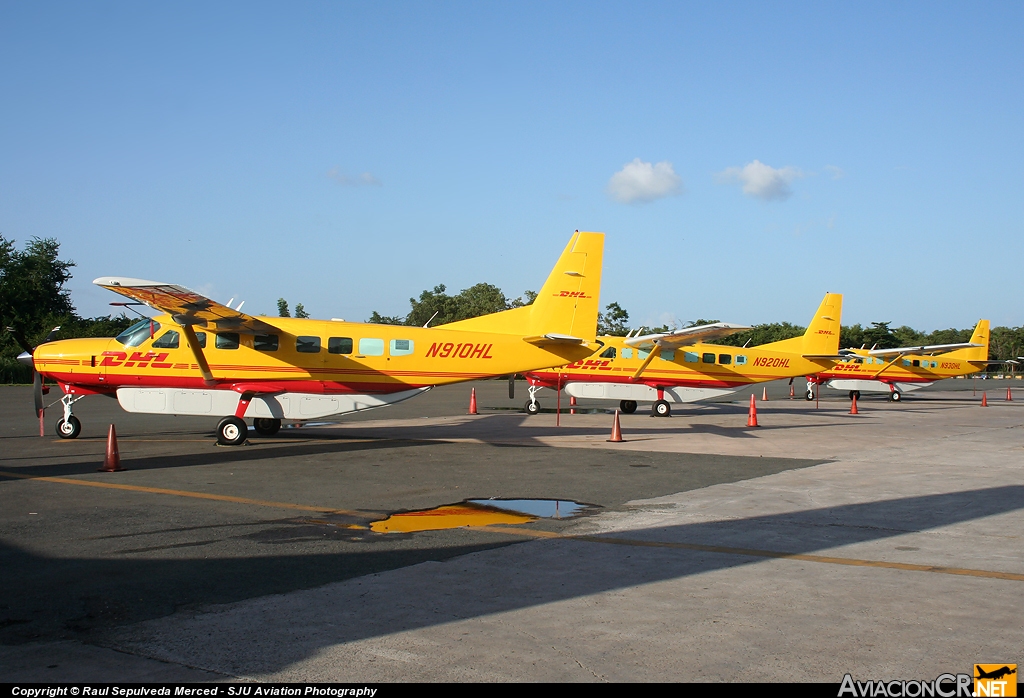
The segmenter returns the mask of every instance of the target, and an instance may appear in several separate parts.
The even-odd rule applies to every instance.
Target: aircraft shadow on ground
[[[494,561],[451,558],[510,544],[507,539],[488,544],[433,548],[221,559],[54,559],[9,546],[0,546],[0,582],[5,593],[0,642],[18,643],[41,637],[76,637],[104,644],[105,633],[113,632],[116,646],[117,626],[188,609],[304,589],[430,560],[450,562],[417,570],[403,588],[401,579],[374,594],[376,584],[389,584],[387,578],[364,577],[359,594],[341,591],[337,602],[315,604],[269,600],[288,611],[286,617],[275,617],[272,610],[251,611],[259,620],[259,640],[254,639],[254,624],[241,622],[216,623],[217,616],[202,616],[190,623],[196,635],[179,638],[174,651],[177,659],[198,667],[249,675],[279,671],[335,645],[652,583],[763,562],[763,558],[727,553],[603,544],[576,540],[539,540],[518,556],[519,564],[510,568],[506,557]],[[808,554],[850,544],[877,541],[1024,509],[1024,485],[927,495],[730,520],[657,527],[609,535],[636,540],[674,542]],[[455,593],[470,574],[475,592]],[[126,630],[132,638],[147,638],[145,626]],[[250,647],[244,653],[233,652],[238,646]],[[267,651],[253,651],[253,642]]]

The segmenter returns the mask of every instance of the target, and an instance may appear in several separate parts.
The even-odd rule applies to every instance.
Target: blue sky
[[[484,280],[514,296],[539,287],[573,229],[607,232],[603,303],[619,301],[637,325],[704,317],[746,323],[785,320],[805,324],[826,290],[845,293],[844,324],[882,320],[924,329],[972,326],[980,316],[1002,325],[1021,326],[1024,129],[1024,5],[1017,3],[190,3],[4,3],[0,7],[0,233],[9,238],[56,237],[77,266],[71,288],[81,314],[106,314],[114,295],[90,285],[95,276],[122,275],[179,283],[223,301],[245,299],[247,311],[273,313],[278,296],[303,305],[315,316],[363,320],[373,311],[404,315],[409,297],[442,282],[453,292]]]

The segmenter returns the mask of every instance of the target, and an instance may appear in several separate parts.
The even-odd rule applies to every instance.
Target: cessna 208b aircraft
[[[902,400],[902,393],[928,386],[939,380],[983,371],[988,363],[989,337],[989,320],[979,321],[969,342],[884,349],[852,349],[840,351],[846,356],[827,370],[808,377],[808,399],[813,399],[813,386],[823,384],[830,388],[849,391],[851,399],[862,392],[887,392],[893,401]]]
[[[653,401],[652,415],[665,417],[671,415],[671,403],[692,402],[731,393],[755,383],[816,373],[831,366],[838,359],[842,294],[826,294],[803,336],[749,348],[709,344],[704,341],[750,329],[744,326],[719,323],[686,328],[672,332],[630,337],[601,336],[598,340],[606,345],[600,354],[559,368],[527,372],[525,376],[529,383],[530,399],[525,408],[532,415],[540,410],[536,395],[541,388],[563,389],[572,397],[619,400],[622,412],[635,413],[638,401]]]
[[[60,438],[77,438],[82,426],[71,410],[76,401],[89,394],[115,395],[126,412],[221,416],[217,440],[226,445],[242,444],[247,434],[246,417],[253,418],[255,431],[263,436],[278,432],[282,419],[305,420],[378,407],[408,399],[434,386],[556,366],[586,358],[601,346],[595,343],[604,240],[601,233],[575,232],[532,305],[434,327],[413,327],[290,318],[250,316],[179,286],[128,278],[104,277],[93,282],[163,313],[139,322],[115,338],[50,341],[19,357],[63,388],[63,415],[56,426]]]

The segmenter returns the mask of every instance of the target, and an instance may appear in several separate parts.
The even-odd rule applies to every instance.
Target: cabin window
[[[744,355],[737,355],[735,358],[735,364],[738,365],[745,365],[747,362],[747,357]]]
[[[346,337],[330,337],[328,341],[328,352],[331,354],[351,354],[353,351],[353,342],[352,338]]]
[[[704,353],[702,356],[702,363],[714,364],[716,361],[716,355],[713,353]]]
[[[127,347],[135,347],[139,346],[146,340],[157,333],[161,327],[160,323],[151,320],[147,318],[139,321],[132,325],[116,337],[116,341]]]
[[[165,333],[152,344],[152,348],[158,348],[175,349],[179,348],[179,333],[172,330],[170,330]]]
[[[601,358],[605,358],[612,359],[616,358],[616,347],[607,347],[600,355]]]
[[[391,356],[404,356],[413,354],[414,350],[414,341],[407,339],[392,339],[389,343],[389,352]]]
[[[633,349],[628,347],[623,347],[621,351],[621,358],[628,359],[633,359]]]
[[[296,351],[300,353],[319,353],[321,348],[321,339],[317,336],[298,336],[296,339]]]
[[[690,363],[694,363],[699,362],[699,355],[694,352],[684,352],[684,356],[683,358],[684,362]]]
[[[218,349],[236,349],[239,347],[240,339],[239,333],[216,333],[215,347]]]
[[[932,361],[931,363],[930,361],[930,368],[937,368],[937,362]]]
[[[662,350],[660,353],[660,359],[667,361],[675,361],[675,350]]]
[[[906,367],[910,367],[912,365],[910,360],[904,359],[902,361],[902,365]]]
[[[258,334],[254,336],[254,349],[261,351],[277,351],[279,347],[279,336],[275,334],[261,335]]]
[[[638,358],[642,360],[647,358],[650,354],[650,350],[648,350],[637,348],[637,354]]]
[[[727,365],[732,363],[732,355],[726,354],[719,354],[719,364]]]
[[[384,352],[384,340],[375,338],[361,338],[359,341],[359,354],[365,356],[382,356]]]
[[[920,366],[921,364],[920,360],[913,360],[912,363],[913,366],[916,367]]]
[[[205,349],[207,341],[207,336],[205,332],[196,332],[196,337],[199,347]]]

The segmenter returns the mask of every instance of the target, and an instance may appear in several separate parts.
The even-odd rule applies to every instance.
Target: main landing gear
[[[63,416],[56,424],[56,433],[62,439],[75,439],[80,435],[82,428],[81,422],[72,414],[72,405],[85,396],[81,395],[76,396],[69,394],[65,394],[61,399],[63,410]]]
[[[902,395],[899,390],[893,389],[890,393],[889,400],[895,402],[900,402],[902,399]]]
[[[254,430],[261,436],[272,436],[278,433],[281,427],[281,420],[273,418],[254,418],[253,423]]]
[[[858,390],[851,390],[853,391],[849,391],[849,398],[851,401],[855,398],[859,400],[861,397],[860,391]]]
[[[636,412],[638,406],[636,401],[632,400],[621,400],[620,403],[620,409],[622,413],[627,414],[631,414]]]
[[[530,398],[526,403],[524,407],[525,412],[529,415],[537,415],[540,411],[540,404],[536,397],[536,395],[542,387],[531,385],[528,388]]]
[[[217,430],[218,440],[218,444],[223,445],[239,445],[245,442],[247,438],[248,428],[244,420],[241,418],[233,416],[223,418],[219,423]]]
[[[659,417],[671,417],[671,407],[670,403],[662,399],[653,403],[652,408],[652,416]]]

